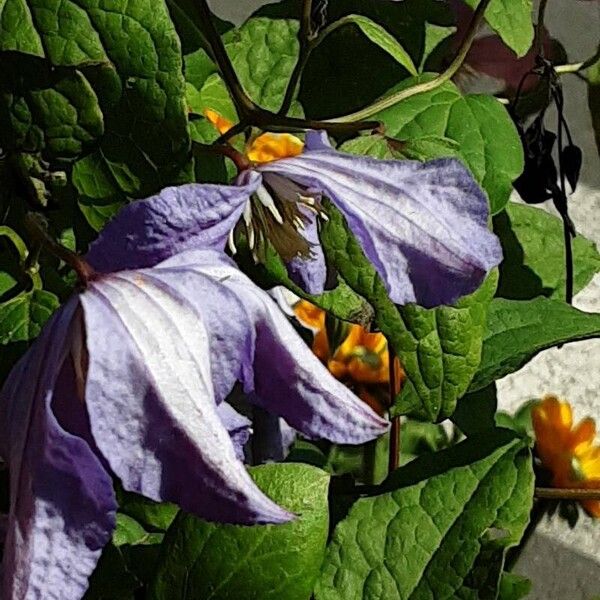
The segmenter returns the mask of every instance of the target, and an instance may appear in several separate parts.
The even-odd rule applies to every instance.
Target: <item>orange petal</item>
[[[594,518],[600,518],[600,501],[596,500],[586,500],[581,502],[582,506],[589,515]]]
[[[324,328],[325,320],[325,311],[313,304],[305,300],[301,300],[295,304],[293,308],[295,314],[300,323],[306,327],[318,331]]]
[[[294,157],[302,153],[304,147],[304,143],[296,137],[290,134],[281,134],[265,133],[256,138],[248,147],[246,153],[248,159],[256,163],[264,163],[286,158]]]
[[[215,111],[211,109],[204,109],[204,115],[209,122],[216,127],[219,133],[223,134],[230,130],[233,126],[233,123]]]
[[[357,347],[361,345],[363,333],[363,329],[360,325],[352,324],[348,334],[343,343],[338,348],[335,353],[334,358],[340,361],[346,361],[354,354]]]
[[[357,358],[351,360],[348,365],[348,372],[352,379],[356,382],[376,384],[384,384],[389,382],[389,368],[374,367]]]
[[[347,373],[347,367],[345,363],[333,359],[328,361],[327,365],[328,369],[332,375],[336,378],[341,380],[345,378]]]
[[[596,430],[595,421],[591,418],[588,417],[579,423],[572,432],[571,443],[575,453],[578,454],[582,452],[591,446],[596,436]]]
[[[316,334],[313,342],[312,351],[321,361],[325,363],[329,357],[330,350],[329,349],[329,342],[326,330],[322,327]]]

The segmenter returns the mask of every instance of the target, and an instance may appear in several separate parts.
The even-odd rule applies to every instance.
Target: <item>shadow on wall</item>
[[[530,540],[521,557],[515,571],[533,581],[533,590],[526,600],[592,600],[600,597],[600,556],[595,560],[588,555],[578,553],[573,549],[562,544],[555,539],[541,534],[536,533]]]

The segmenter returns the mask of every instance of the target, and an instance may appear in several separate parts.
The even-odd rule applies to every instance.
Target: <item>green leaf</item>
[[[485,16],[488,23],[499,35],[506,44],[520,57],[524,56],[531,47],[534,36],[534,29],[532,21],[533,0],[492,0],[486,11]],[[468,5],[474,8],[479,4],[479,0],[464,0]]]
[[[494,273],[477,292],[460,300],[454,305],[427,310],[412,304],[398,309],[389,299],[382,281],[347,227],[344,218],[331,204],[327,203],[329,221],[322,226],[321,238],[329,260],[338,270],[341,276],[353,290],[368,301],[375,311],[375,324],[385,335],[400,360],[406,374],[406,380],[393,412],[431,421],[442,420],[452,414],[457,401],[466,391],[479,363],[487,307],[494,293],[497,279]]]
[[[390,108],[376,114],[373,118],[383,122],[388,136],[401,140],[409,140],[432,136],[454,140],[457,144],[460,156],[471,170],[476,180],[482,185],[489,197],[492,215],[503,209],[512,191],[512,183],[522,172],[524,163],[522,146],[516,129],[504,106],[492,97],[481,95],[462,95],[453,83],[446,83],[432,91],[413,96]],[[389,92],[406,88],[430,77],[407,80]],[[439,157],[438,153],[425,158]],[[455,152],[450,153],[446,156],[454,156]]]
[[[282,525],[270,525],[247,527],[209,523],[181,512],[166,535],[160,564],[150,597],[159,600],[203,600],[222,598],[230,600],[309,600],[324,554],[328,528],[327,495],[329,476],[319,469],[306,465],[286,463],[266,465],[249,469],[258,486],[276,502],[299,516],[295,521]]]
[[[291,74],[298,59],[299,48],[298,35],[299,25],[297,20],[257,18],[251,18],[240,27],[229,31],[222,38],[242,85],[252,100],[264,108],[275,112],[280,108]]]
[[[134,600],[134,593],[140,586],[140,582],[137,578],[129,569],[121,548],[117,548],[112,542],[104,548],[96,568],[90,578],[89,588],[84,596],[84,600]]]
[[[178,182],[184,165],[188,162],[189,144],[180,43],[163,0],[136,0],[108,6],[99,0],[66,0],[58,4],[53,0],[5,0],[2,5],[0,49],[26,51],[45,59],[54,67],[75,67],[82,71],[96,93],[105,119],[105,134],[102,138],[96,159],[104,161],[112,176],[113,196],[119,192],[135,196],[149,195],[168,184]]]
[[[0,305],[0,345],[5,345],[16,342],[27,342],[37,337],[43,325],[59,305],[58,298],[50,292],[35,289],[30,292],[23,293],[9,301]]]
[[[413,76],[417,76],[417,70],[410,56],[401,44],[383,27],[365,16],[357,15],[349,15],[343,19],[344,23],[351,23],[357,26],[362,32],[366,36],[375,44],[384,50],[391,56]]]
[[[493,430],[485,435],[474,437],[450,449],[420,457],[394,472],[383,486],[387,493],[357,501],[347,516],[335,529],[315,592],[316,600],[360,600],[364,598],[383,598],[387,600],[477,598],[495,600],[506,549],[518,543],[529,519],[534,485],[530,453],[522,441],[506,430]]]
[[[117,547],[128,545],[139,545],[160,544],[163,538],[163,534],[150,533],[145,530],[140,523],[131,517],[119,512],[116,517],[116,528],[113,534],[112,543]]]
[[[81,72],[73,68],[51,68],[47,61],[25,55],[11,53],[0,57],[0,68],[5,75],[0,82],[0,142],[5,150],[33,152],[42,152],[47,159],[75,159],[90,148],[104,132],[103,116],[95,92]]]
[[[385,51],[373,43],[356,27],[343,27],[333,32],[313,51],[305,69],[300,89],[299,100],[310,118],[328,118],[347,114],[368,105],[407,76],[406,69]],[[415,65],[419,64],[425,53],[427,29],[428,23],[444,27],[453,26],[453,19],[447,3],[436,0],[404,0],[400,2],[383,2],[379,0],[345,0],[328,3],[328,22],[332,23],[351,14],[360,15],[384,26],[391,36],[400,43],[409,55]],[[281,2],[262,6],[257,14],[274,18],[298,18],[300,13],[298,0],[285,0]]]
[[[586,313],[579,310],[562,301],[539,297],[529,301],[518,301],[499,298],[493,300],[489,308],[480,365],[471,385],[471,391],[481,389],[493,381],[517,370],[542,350],[568,342],[596,337],[600,336],[600,314]]]
[[[437,25],[434,23],[426,23],[425,28],[425,41],[423,55],[420,62],[419,70],[423,71],[427,61],[430,56],[438,47],[441,43],[454,33],[456,32],[456,27],[452,26],[445,26]]]
[[[520,600],[527,597],[531,591],[533,582],[525,577],[511,572],[503,572],[501,577],[499,591],[498,600]]]
[[[462,432],[465,436],[471,436],[496,427],[497,395],[497,391],[495,382],[484,388],[477,391],[466,394],[458,401],[456,409],[451,418],[453,422]]]
[[[371,156],[381,159],[407,159],[424,161],[444,157],[460,157],[460,149],[457,142],[449,138],[437,136],[424,136],[401,141],[386,137],[380,134],[375,134],[364,136],[360,136],[343,143],[338,150],[354,154]]]
[[[119,489],[117,495],[120,512],[134,519],[146,529],[151,530],[166,531],[172,523],[176,516],[179,509],[176,505],[169,503],[159,503],[143,496]]]
[[[119,202],[103,205],[105,204],[96,204],[93,199],[82,197],[79,203],[79,207],[82,213],[85,217],[88,223],[95,231],[99,232],[104,226],[120,209],[123,205],[123,202]]]
[[[506,211],[499,214],[494,218],[494,230],[500,239],[503,247],[504,260],[500,267],[499,296],[512,299],[528,299],[541,295],[557,299],[565,299],[565,265],[562,220],[541,209],[511,202],[506,205]],[[600,269],[600,255],[594,243],[579,235],[573,240],[574,288],[575,293],[583,289]]]

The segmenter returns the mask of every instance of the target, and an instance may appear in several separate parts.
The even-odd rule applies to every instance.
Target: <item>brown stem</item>
[[[600,500],[600,489],[556,488],[536,487],[534,495],[538,498],[561,500],[572,500],[576,501],[587,500]]]
[[[298,85],[307,62],[313,48],[314,38],[312,28],[312,14],[313,0],[304,0],[300,24],[299,39],[300,46],[298,60],[290,77],[282,104],[278,114],[282,115],[286,115],[290,109],[292,103],[295,96]]]
[[[97,275],[94,269],[79,255],[58,243],[48,235],[42,216],[35,213],[28,213],[25,217],[24,224],[31,238],[45,248],[52,254],[61,260],[75,271],[82,286],[87,286],[88,282],[94,279]]]
[[[241,84],[221,38],[214,24],[211,12],[207,4],[206,0],[197,0],[197,3],[192,2],[191,4],[197,12],[198,23],[202,31],[206,38],[214,59],[220,71],[224,81],[231,95],[241,121],[248,114],[257,109],[256,105],[249,97],[246,93]]]
[[[228,157],[234,163],[238,171],[241,172],[250,168],[252,164],[245,155],[240,152],[230,145],[228,144],[219,144],[217,142],[211,145],[207,145],[198,143],[194,143],[195,147],[205,152],[217,154]]]
[[[400,467],[401,436],[401,416],[396,416],[391,419],[389,447],[389,454],[388,471],[391,473]],[[396,356],[388,341],[389,363],[389,401],[390,409],[394,404],[397,390],[396,381],[396,370],[395,368]]]

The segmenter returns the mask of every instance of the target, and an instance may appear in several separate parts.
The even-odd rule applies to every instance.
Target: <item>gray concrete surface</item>
[[[600,524],[584,517],[573,530],[556,518],[543,522],[523,553],[515,570],[534,580],[534,589],[529,598],[533,600],[589,600],[600,595]],[[600,420],[600,340],[570,344],[541,354],[523,369],[499,382],[500,405],[504,410],[513,410],[528,399],[552,392],[574,404],[576,419],[590,415]],[[585,159],[580,187],[570,201],[572,217],[580,233],[600,244],[600,162],[595,146],[587,104],[585,83],[570,74],[563,78],[567,119],[576,141],[583,149]],[[546,21],[550,33],[562,42],[573,62],[584,59],[592,54],[600,38],[600,1],[549,0]],[[257,7],[266,3],[259,0],[214,0],[210,3],[217,14],[239,24]],[[575,305],[583,310],[600,312],[600,275],[597,275],[590,285],[575,298]]]

